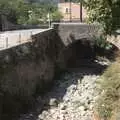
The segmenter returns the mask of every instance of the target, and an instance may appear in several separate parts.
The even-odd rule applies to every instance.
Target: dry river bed
[[[37,101],[35,109],[30,111],[26,114],[22,114],[18,120],[94,120],[93,116],[95,101],[99,96],[100,93],[97,91],[96,86],[96,82],[100,76],[103,71],[105,70],[105,66],[103,66],[109,63],[107,62],[99,62],[99,64],[94,63],[86,67],[85,66],[79,67],[81,68],[70,69],[70,72],[67,72],[61,75],[61,77],[57,80],[56,81],[54,87],[47,93],[43,96],[39,96],[36,100]]]

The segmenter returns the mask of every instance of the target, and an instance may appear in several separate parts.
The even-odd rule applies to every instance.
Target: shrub
[[[117,58],[115,62],[111,64],[111,66],[105,71],[100,79],[100,80],[99,84],[100,82],[101,95],[97,101],[97,110],[100,116],[101,117],[105,119],[105,120],[109,120],[113,114],[113,112],[117,110],[118,112],[120,109],[119,101],[120,99],[120,61],[120,57],[118,58]]]
[[[95,36],[94,38],[96,47],[98,47],[106,50],[110,50],[112,47],[112,45],[108,42],[106,41],[106,37],[103,35],[101,35],[98,37]]]

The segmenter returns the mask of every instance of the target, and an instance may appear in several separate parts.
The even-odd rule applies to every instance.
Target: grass
[[[97,107],[96,107],[100,117],[104,120],[111,120],[112,116],[118,111],[120,111],[120,104],[119,106],[120,100],[120,57],[117,57],[116,61],[113,63],[111,65],[103,74],[100,79],[100,83],[99,81],[101,91],[101,95],[97,101]],[[115,120],[117,120],[116,118]]]

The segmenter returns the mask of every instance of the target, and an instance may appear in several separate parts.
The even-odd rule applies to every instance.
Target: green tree
[[[0,0],[0,14],[3,15],[7,16],[10,21],[14,23],[16,23],[17,19],[16,14],[17,14],[16,7],[14,6],[17,6],[13,3],[15,3],[15,0],[10,0],[12,1],[6,0]]]
[[[101,24],[103,28],[105,34],[110,34],[114,31],[118,29],[120,26],[120,13],[119,15],[120,7],[120,0],[84,0],[83,2],[88,12],[89,20],[91,22],[97,22]]]
[[[51,3],[52,2],[45,3],[47,2],[33,2],[32,0],[29,2],[25,2],[25,0],[0,0],[0,14],[1,14],[5,15],[10,22],[17,24],[25,24],[23,25],[30,24],[35,24],[46,23],[47,21],[47,14],[50,13],[53,18],[51,19],[56,20],[57,20],[61,18],[61,14],[59,13],[56,5]]]
[[[54,21],[58,21],[62,18],[63,18],[62,14],[57,10],[58,11],[54,11],[51,15],[52,18],[50,18]]]

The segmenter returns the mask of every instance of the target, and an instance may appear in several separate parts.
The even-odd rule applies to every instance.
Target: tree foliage
[[[84,5],[86,8],[88,12],[89,20],[91,22],[97,22],[101,24],[105,33],[107,34],[111,34],[113,31],[117,30],[120,26],[120,13],[119,15],[120,7],[120,0],[83,0]]]
[[[16,15],[17,14],[16,10],[16,6],[14,5],[15,1],[13,0],[11,0],[9,3],[8,0],[0,0],[0,14],[7,16],[9,16],[9,20],[13,22],[15,22],[17,20]]]
[[[35,2],[35,1],[33,2],[32,0],[28,2],[28,0],[24,1],[26,0],[0,0],[0,14],[2,14],[6,16],[8,20],[12,22],[12,23],[23,24],[38,24],[42,23],[47,22],[47,14],[50,13],[52,17],[53,14],[53,20],[59,19],[61,18],[61,14],[58,11],[57,6],[56,8],[55,4],[40,2]]]

